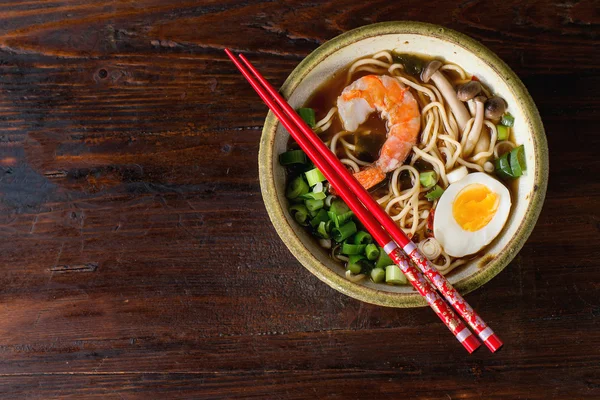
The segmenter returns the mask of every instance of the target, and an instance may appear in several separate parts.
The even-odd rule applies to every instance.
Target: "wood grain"
[[[600,203],[598,114],[600,82],[598,48],[599,19],[597,2],[505,1],[500,4],[478,1],[387,2],[225,1],[139,0],[135,1],[27,0],[0,2],[0,260],[4,272],[0,275],[0,392],[2,398],[116,398],[236,398],[297,399],[303,398],[546,399],[600,398],[600,287]],[[402,19],[419,20],[445,25],[478,39],[505,60],[525,82],[540,110],[549,141],[551,169],[547,199],[539,221],[529,241],[508,268],[482,288],[466,297],[497,330],[508,345],[495,356],[483,350],[468,357],[428,309],[395,310],[364,304],[337,293],[305,271],[283,245],[270,224],[260,196],[256,164],[259,138],[266,109],[223,54],[224,46],[247,53],[269,80],[278,86],[305,55],[337,34],[368,23]]]

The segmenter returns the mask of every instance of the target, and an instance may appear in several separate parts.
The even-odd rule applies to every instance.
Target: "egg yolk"
[[[488,224],[494,216],[498,208],[499,202],[498,195],[493,192],[486,186],[482,184],[471,184],[462,189],[457,196],[453,204],[453,215],[456,221],[464,230],[472,232],[480,230]]]

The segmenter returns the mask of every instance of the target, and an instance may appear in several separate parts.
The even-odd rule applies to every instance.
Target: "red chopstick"
[[[401,269],[407,278],[415,288],[426,300],[431,307],[464,347],[471,353],[479,347],[480,343],[477,339],[442,298],[418,269],[414,267],[366,208],[354,195],[334,166],[329,164],[323,154],[331,154],[326,147],[321,153],[307,138],[309,132],[314,135],[312,131],[300,118],[295,112],[286,114],[277,103],[283,103],[287,104],[271,86],[260,76],[265,85],[267,90],[245,68],[230,51],[226,49],[227,54],[263,100],[275,114],[281,122],[328,180],[375,239]],[[340,167],[347,172],[340,162],[335,158]],[[274,99],[270,97],[273,93],[277,94]],[[248,65],[248,60],[241,59]],[[258,71],[253,72],[258,75]]]
[[[311,130],[289,105],[252,65],[244,56],[240,55],[241,59],[258,80],[284,111],[292,120],[295,125],[301,128],[303,134],[324,157],[328,163],[334,167],[345,183],[375,217],[393,239],[402,247],[405,252],[436,287],[445,298],[479,336],[493,353],[504,344],[493,331],[473,309],[460,294],[447,280],[418,250],[416,246],[373,199],[369,194],[347,170],[322,142],[318,136]]]

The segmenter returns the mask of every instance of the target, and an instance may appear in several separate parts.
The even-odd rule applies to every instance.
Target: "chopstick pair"
[[[393,221],[329,149],[274,88],[266,80],[243,55],[240,55],[241,62],[226,48],[226,53],[247,80],[299,145],[305,152],[383,249],[399,267],[416,290],[422,295],[433,310],[466,349],[471,353],[478,348],[481,344],[448,304],[449,303],[464,319],[493,353],[503,345],[500,339],[444,277],[418,250],[416,246]],[[407,255],[417,265],[419,270],[408,260]],[[444,301],[432,283],[448,302]]]

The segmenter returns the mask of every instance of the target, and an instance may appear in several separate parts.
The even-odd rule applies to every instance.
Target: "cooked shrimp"
[[[353,175],[367,189],[382,181],[385,177],[387,172],[394,170],[402,164],[415,144],[420,130],[420,113],[417,102],[407,87],[396,79],[385,75],[380,76],[369,75],[358,79],[346,87],[338,98],[337,103],[338,112],[345,129],[352,132],[356,131],[360,124],[364,123],[372,112],[378,111],[383,119],[387,120],[388,133],[387,138],[381,149],[379,159],[365,169]]]

